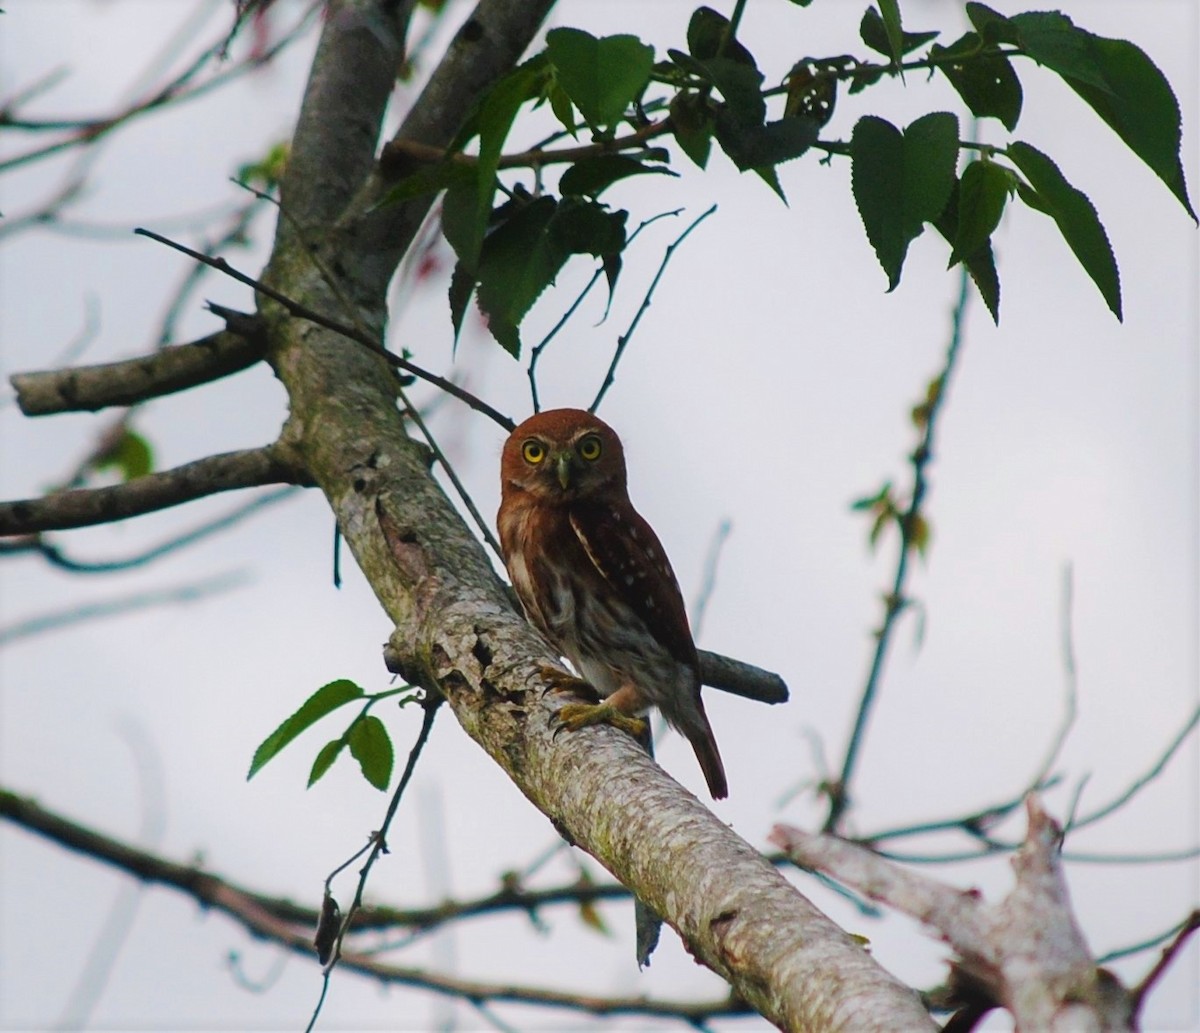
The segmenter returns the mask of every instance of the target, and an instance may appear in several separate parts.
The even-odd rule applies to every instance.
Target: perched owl
[[[692,745],[714,799],[726,798],[728,791],[724,768],[701,700],[698,659],[679,586],[658,538],[628,499],[624,450],[615,432],[594,415],[574,408],[537,413],[515,429],[505,443],[501,462],[502,498],[497,519],[501,548],[512,583],[528,618],[604,700],[600,704],[572,703],[558,711],[562,726],[573,731],[594,723],[610,723],[638,735],[646,726],[636,718],[653,705]]]

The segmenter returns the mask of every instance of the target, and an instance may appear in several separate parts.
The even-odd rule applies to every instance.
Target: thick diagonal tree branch
[[[634,742],[609,727],[553,738],[553,698],[545,697],[537,668],[556,659],[513,609],[482,548],[429,473],[425,452],[405,436],[393,375],[383,360],[327,328],[294,318],[267,298],[262,311],[270,332],[269,358],[290,395],[288,435],[335,511],[338,527],[395,627],[389,649],[408,681],[445,696],[460,722],[564,836],[587,850],[678,930],[695,957],[729,981],[737,993],[776,1024],[793,1030],[932,1028],[915,994],[881,969],[865,951],[804,899],[761,855],[666,775]],[[384,325],[387,284],[420,221],[414,206],[375,207],[382,178],[373,175],[338,220],[338,230],[324,245],[319,265],[295,245],[296,234],[279,230],[266,281],[287,296],[317,311],[335,312],[352,298],[358,319],[371,328]],[[544,6],[524,0],[481,0],[452,46],[447,58],[405,120],[404,136],[442,144],[451,139],[480,96],[519,57],[539,27]],[[301,205],[316,192],[295,182],[338,160],[355,169],[354,158],[326,152],[347,145],[344,135],[324,129],[309,113],[372,125],[371,90],[345,91],[339,73],[319,66],[345,50],[333,36],[356,31],[356,19],[387,10],[381,0],[347,0],[332,7],[310,81],[283,196]],[[355,53],[369,70],[392,59],[392,41],[378,38],[376,54]],[[312,225],[309,211],[290,213],[298,225]],[[335,99],[356,109],[334,116]],[[335,270],[340,282],[331,285],[320,267]]]
[[[112,487],[61,491],[39,498],[0,503],[0,535],[32,534],[101,524],[149,513],[220,492],[263,485],[307,483],[307,476],[278,445],[206,457],[170,470],[152,473]]]

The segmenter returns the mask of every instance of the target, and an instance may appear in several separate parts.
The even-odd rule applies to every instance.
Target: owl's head
[[[613,429],[591,413],[575,409],[555,409],[536,414],[517,426],[504,445],[501,467],[503,493],[525,490],[542,502],[568,502],[614,492],[624,495],[626,482],[626,469],[622,444]]]

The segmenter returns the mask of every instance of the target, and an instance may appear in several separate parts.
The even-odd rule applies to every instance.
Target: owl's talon
[[[595,701],[599,701],[599,694],[590,683],[549,664],[544,664],[539,667],[539,672],[542,678],[550,683],[551,691],[569,693]]]
[[[596,704],[576,703],[566,704],[555,713],[556,725],[555,736],[563,730],[574,731],[597,724],[608,724],[625,732],[641,742],[646,733],[647,723],[641,719],[627,715],[611,704],[606,702]]]

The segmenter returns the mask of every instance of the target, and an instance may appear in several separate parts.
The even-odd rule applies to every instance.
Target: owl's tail
[[[687,725],[680,729],[691,744],[704,775],[713,799],[725,799],[728,795],[728,787],[726,775],[713,732],[702,706],[698,705],[694,714],[689,713]]]

